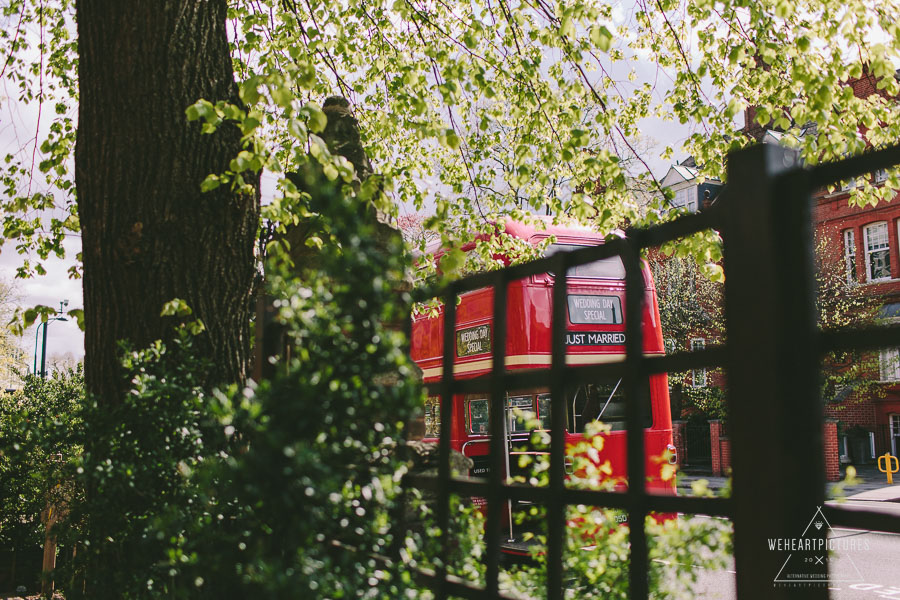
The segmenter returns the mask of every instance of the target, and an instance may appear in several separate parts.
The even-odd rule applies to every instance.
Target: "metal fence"
[[[435,390],[442,398],[438,475],[410,477],[411,484],[438,492],[437,521],[442,531],[449,531],[451,494],[486,497],[486,579],[483,588],[442,573],[420,573],[439,598],[505,598],[498,590],[502,509],[508,500],[527,500],[547,506],[547,599],[564,598],[563,553],[567,506],[577,504],[621,509],[628,512],[630,544],[630,597],[647,599],[649,563],[645,521],[650,511],[713,515],[730,519],[734,527],[734,552],[738,598],[796,598],[797,589],[772,586],[784,558],[767,549],[767,538],[795,536],[824,503],[823,408],[816,382],[823,353],[850,348],[867,349],[895,345],[900,336],[900,326],[823,333],[816,329],[811,194],[816,189],[900,163],[900,146],[830,164],[801,169],[793,151],[765,143],[733,154],[728,161],[728,186],[710,209],[650,228],[629,230],[623,239],[456,281],[443,293],[444,313],[443,376]],[[643,356],[640,318],[626,319],[626,359],[620,363],[583,366],[565,365],[566,277],[557,275],[553,286],[552,361],[550,368],[520,373],[505,370],[505,343],[493,344],[493,372],[475,379],[458,380],[453,373],[457,297],[466,291],[494,287],[494,339],[506,340],[507,285],[513,280],[548,271],[562,275],[574,266],[618,255],[626,266],[626,315],[640,315],[644,297],[640,261],[642,250],[708,229],[719,231],[724,243],[726,345],[658,357]],[[565,383],[621,376],[628,400],[638,398],[647,374],[722,366],[727,374],[732,447],[733,493],[729,499],[650,495],[645,488],[643,421],[644,404],[627,401],[627,491],[621,493],[566,488],[564,463]],[[548,385],[552,396],[550,482],[546,488],[505,482],[502,435],[491,435],[491,467],[486,481],[452,476],[450,470],[450,426],[455,394],[489,392],[491,396],[491,432],[502,432],[506,390]],[[831,525],[900,533],[900,517],[826,505],[822,510]],[[827,585],[803,590],[804,597],[828,598]],[[762,414],[770,425],[764,437],[752,426]],[[443,536],[449,554],[453,540]]]

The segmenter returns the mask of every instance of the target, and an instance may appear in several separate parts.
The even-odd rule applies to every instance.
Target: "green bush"
[[[336,193],[329,199],[327,219],[322,222],[328,240],[317,257],[318,269],[305,273],[301,281],[286,276],[270,278],[272,295],[281,299],[281,316],[288,330],[292,357],[273,379],[254,387],[218,394],[212,408],[226,433],[241,444],[241,450],[202,467],[193,478],[204,491],[204,511],[179,534],[169,564],[178,578],[192,585],[171,590],[181,597],[196,597],[199,592],[214,597],[400,597],[413,584],[396,558],[403,539],[399,483],[407,465],[396,453],[404,423],[423,402],[422,387],[410,378],[415,370],[404,350],[403,335],[384,326],[408,314],[408,300],[399,296],[394,287],[403,278],[405,263],[399,238],[387,240],[388,247],[378,247],[376,225],[368,221],[359,202]]]
[[[210,399],[200,386],[207,363],[195,354],[188,329],[184,327],[168,346],[158,342],[141,351],[124,351],[123,370],[131,376],[131,389],[115,405],[107,406],[88,401],[81,410],[83,425],[75,430],[84,451],[74,468],[73,478],[86,493],[82,501],[73,503],[61,537],[77,547],[75,558],[56,578],[67,590],[67,597],[113,598],[154,596],[154,582],[170,578],[165,558],[170,544],[169,535],[161,526],[163,517],[175,513],[186,516],[200,510],[199,493],[189,476],[200,464],[227,450],[228,443],[208,409]]]
[[[71,469],[81,453],[81,441],[77,434],[81,426],[81,409],[84,399],[84,376],[80,365],[77,369],[54,373],[46,380],[33,375],[25,377],[23,389],[15,392],[0,394],[0,548],[16,551],[42,544],[46,533],[40,514],[50,505],[61,507],[80,499],[70,477]]]

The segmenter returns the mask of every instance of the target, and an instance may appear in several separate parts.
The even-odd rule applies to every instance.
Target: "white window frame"
[[[676,340],[673,338],[664,338],[664,347],[666,354],[674,354],[677,350],[678,345]]]
[[[849,462],[849,447],[848,443],[849,439],[847,435],[841,435],[839,438],[839,459],[843,462]]]
[[[692,370],[692,375],[691,386],[695,388],[702,388],[707,386],[707,372],[706,368],[701,368]],[[691,351],[693,351],[705,349],[705,338],[693,338],[690,343],[691,345]]]
[[[846,280],[849,286],[857,283],[856,256],[857,256],[855,238],[855,229],[848,229],[843,231],[842,235],[844,248],[844,261]]]
[[[690,212],[697,212],[698,208],[698,197],[699,191],[698,187],[694,186],[686,189],[690,192],[686,206],[687,210]]]
[[[874,172],[874,182],[877,184],[881,183],[887,180],[888,174],[887,169],[880,169]]]
[[[675,191],[675,197],[673,201],[673,206],[686,208],[690,212],[696,212],[698,207],[697,190],[699,189],[695,186],[690,186]]]
[[[890,253],[888,225],[886,221],[881,221],[868,224],[863,227],[866,274],[866,281],[885,281],[891,279],[890,270]],[[874,278],[872,272],[872,259],[874,254],[884,252],[886,251],[888,266],[888,272],[887,276],[883,277]],[[870,239],[872,236],[871,232],[880,227],[884,227],[884,243],[879,241],[877,246],[873,247]]]
[[[889,420],[891,444],[891,452],[896,456],[898,453],[898,438],[900,438],[900,414],[889,414]]]
[[[883,348],[879,350],[879,375],[880,381],[891,382],[900,381],[900,348],[895,347],[891,348]]]

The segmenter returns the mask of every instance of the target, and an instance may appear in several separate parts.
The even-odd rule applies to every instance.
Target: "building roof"
[[[698,171],[696,168],[678,164],[677,164],[670,167],[665,177],[662,179],[661,184],[664,187],[668,187],[679,183],[693,180],[697,177]]]

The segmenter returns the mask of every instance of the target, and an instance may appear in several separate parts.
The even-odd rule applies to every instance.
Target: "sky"
[[[16,267],[21,263],[22,257],[17,254],[14,242],[6,242],[0,251],[0,276],[5,282],[13,285],[21,298],[20,305],[26,307],[40,304],[58,308],[60,301],[69,300],[68,310],[82,307],[81,280],[69,279],[67,271],[72,264],[72,260],[48,259],[44,264],[47,270],[47,275],[25,280],[14,280]],[[81,357],[84,353],[83,334],[73,319],[63,322],[52,322],[47,329],[47,356],[70,353],[76,357]],[[32,326],[24,334],[18,343],[28,358],[29,369],[33,362],[35,347],[36,327]],[[81,249],[80,237],[70,236],[63,242],[68,256],[73,256]]]

